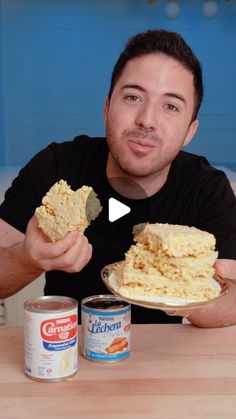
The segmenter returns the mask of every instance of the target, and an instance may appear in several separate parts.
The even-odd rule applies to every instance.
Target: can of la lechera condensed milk
[[[78,305],[77,301],[71,298],[62,296],[45,296],[37,298],[24,302],[24,341],[25,363],[25,372],[28,377],[34,380],[48,382],[54,382],[68,379],[74,375],[78,369]]]
[[[113,295],[93,295],[82,300],[81,305],[82,334],[81,349],[82,354],[89,360],[101,362],[115,362],[128,358],[131,352],[131,309],[130,304]]]

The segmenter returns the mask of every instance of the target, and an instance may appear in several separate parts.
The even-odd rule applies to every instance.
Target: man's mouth
[[[147,129],[137,130],[133,129],[135,130],[128,130],[124,131],[123,136],[124,140],[126,140],[129,148],[133,153],[141,155],[147,155],[156,147],[158,142],[158,138],[156,134],[151,131]]]
[[[129,138],[128,141],[128,145],[131,150],[137,153],[146,154],[147,154],[155,148],[155,144],[153,142],[136,138]]]

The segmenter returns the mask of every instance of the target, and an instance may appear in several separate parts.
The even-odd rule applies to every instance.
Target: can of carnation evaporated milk
[[[77,301],[71,298],[62,296],[45,296],[37,298],[24,302],[24,338],[25,360],[25,372],[28,377],[35,380],[49,382],[54,382],[68,379],[74,375],[78,369],[78,305]]]
[[[130,355],[131,349],[131,308],[129,303],[123,301],[117,297],[112,295],[96,295],[85,298],[81,303],[82,335],[82,345],[81,350],[83,355],[90,360],[104,362],[114,362],[122,360],[126,358]]]

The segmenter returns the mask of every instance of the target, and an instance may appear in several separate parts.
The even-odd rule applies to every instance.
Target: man
[[[203,92],[201,66],[191,50],[180,36],[170,32],[153,30],[136,36],[130,40],[114,67],[109,94],[106,100],[104,116],[106,127],[107,138],[90,139],[85,136],[77,137],[74,141],[50,145],[33,158],[21,171],[6,194],[5,199],[0,208],[0,240],[1,250],[0,297],[4,298],[14,293],[32,281],[45,270],[46,274],[45,293],[72,296],[80,300],[86,296],[108,292],[101,281],[100,271],[106,264],[122,260],[132,241],[132,226],[139,222],[167,222],[171,224],[192,225],[215,234],[219,256],[218,273],[236,279],[236,201],[227,179],[223,173],[211,167],[204,158],[180,151],[193,138],[198,126],[197,114],[202,100]],[[74,190],[83,185],[92,185],[100,200],[104,210],[86,231],[86,236],[78,232],[72,232],[56,243],[50,243],[38,227],[34,211],[49,188],[59,179],[65,179]],[[236,285],[231,279],[227,295],[201,309],[186,311],[169,312],[170,318],[165,312],[133,306],[132,313],[132,322],[181,322],[181,316],[186,316],[193,324],[203,327],[218,327],[236,323]],[[110,195],[131,207],[131,214],[113,223],[108,221],[107,204]]]

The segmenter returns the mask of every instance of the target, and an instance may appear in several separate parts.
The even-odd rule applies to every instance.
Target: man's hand
[[[226,259],[218,259],[215,264],[216,274],[224,278],[232,279],[236,281],[236,260]]]
[[[29,265],[33,265],[43,271],[58,270],[62,270],[70,273],[79,272],[89,261],[92,255],[92,248],[84,234],[77,231],[70,232],[62,239],[56,242],[51,242],[44,234],[38,226],[37,217],[34,215],[28,224],[25,237],[23,244],[26,261]]]

